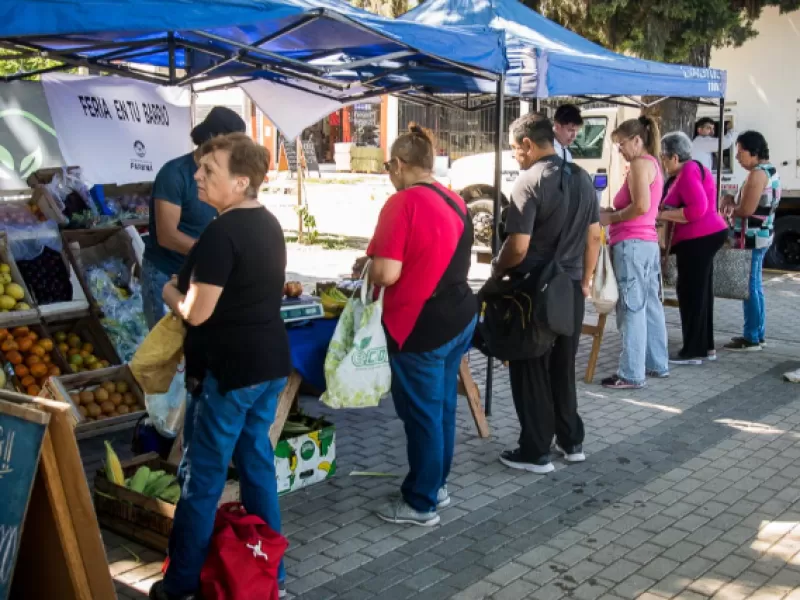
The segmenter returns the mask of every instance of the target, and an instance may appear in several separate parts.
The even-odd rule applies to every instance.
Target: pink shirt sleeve
[[[669,193],[668,197],[670,206],[681,206],[684,210],[684,216],[689,223],[699,220],[705,215],[709,207],[709,203],[703,183],[701,167],[692,161],[685,165]],[[706,178],[712,175],[706,173]]]
[[[408,240],[410,219],[408,212],[408,203],[402,192],[392,195],[381,210],[373,237],[366,252],[368,256],[396,260],[402,262],[405,255],[406,245]]]

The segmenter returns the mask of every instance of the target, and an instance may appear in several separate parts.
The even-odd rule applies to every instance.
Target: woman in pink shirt
[[[601,213],[601,225],[610,225],[609,234],[615,272],[619,289],[619,300],[617,306],[617,324],[622,337],[622,352],[617,373],[601,382],[604,387],[616,389],[638,389],[645,386],[647,376],[667,377],[669,368],[665,319],[660,296],[660,253],[656,228],[656,220],[663,191],[663,176],[657,156],[660,149],[660,136],[657,124],[650,117],[643,116],[623,122],[612,134],[622,155],[631,164],[626,182],[614,199],[614,209]]]
[[[671,364],[701,365],[704,359],[716,359],[713,328],[714,297],[713,292],[713,258],[724,244],[728,235],[727,224],[716,208],[717,192],[714,177],[709,169],[697,161],[692,160],[692,142],[684,132],[674,132],[663,136],[661,144],[661,160],[670,181],[659,219],[674,224],[671,250],[677,257],[678,278],[676,287],[682,326],[683,346],[678,353],[670,357]]]

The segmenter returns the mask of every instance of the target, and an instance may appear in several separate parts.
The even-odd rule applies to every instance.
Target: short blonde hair
[[[213,137],[200,147],[200,157],[218,151],[229,153],[229,163],[228,167],[231,174],[236,176],[249,177],[250,183],[246,195],[251,198],[257,198],[259,190],[266,176],[270,161],[270,154],[268,150],[255,142],[244,133],[232,133]]]

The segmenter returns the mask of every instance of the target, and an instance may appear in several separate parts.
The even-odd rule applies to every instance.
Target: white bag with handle
[[[384,288],[380,290],[378,299],[374,301],[374,287],[369,285],[368,273],[370,262],[365,267],[360,296],[349,299],[341,315],[328,349],[324,365],[324,369],[327,389],[320,399],[326,405],[332,408],[361,408],[378,406],[382,397],[391,390],[391,375],[386,338],[382,323]]]
[[[603,235],[600,251],[591,289],[591,294],[593,303],[596,309],[599,314],[607,314],[614,310],[619,298],[619,292],[614,272],[611,254],[611,250],[605,242],[605,235]]]

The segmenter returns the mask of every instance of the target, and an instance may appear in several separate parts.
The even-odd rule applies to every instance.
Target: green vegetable
[[[146,496],[155,498],[160,496],[161,493],[165,491],[168,487],[174,483],[176,479],[172,474],[164,474],[154,481],[153,481],[146,486],[143,492]]]
[[[180,497],[181,492],[181,488],[177,483],[173,483],[162,492],[159,496],[160,499],[173,504],[177,504]]]
[[[128,486],[131,490],[139,493],[143,492],[148,483],[151,471],[146,465],[139,468],[131,479]]]

